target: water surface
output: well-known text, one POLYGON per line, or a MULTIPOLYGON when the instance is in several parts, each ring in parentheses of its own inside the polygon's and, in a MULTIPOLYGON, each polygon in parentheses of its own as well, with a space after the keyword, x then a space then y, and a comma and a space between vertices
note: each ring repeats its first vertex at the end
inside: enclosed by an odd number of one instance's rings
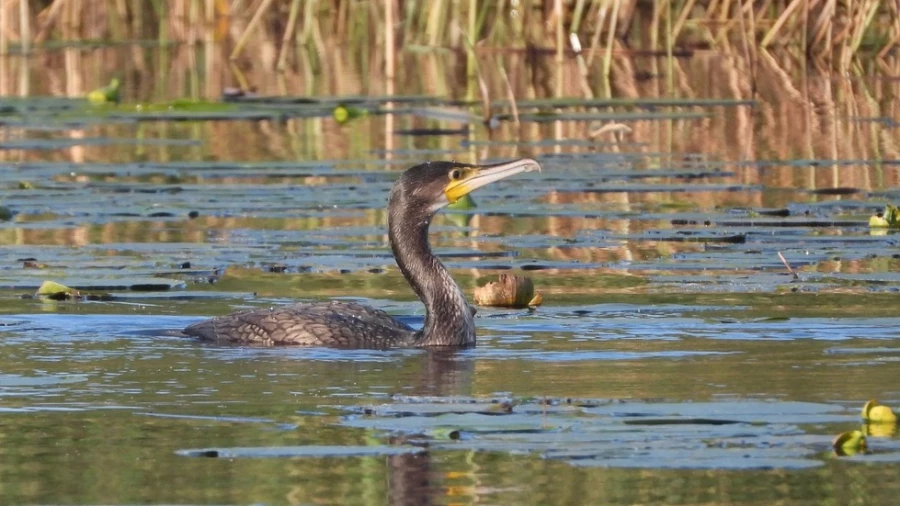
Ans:
MULTIPOLYGON (((896 235, 871 233, 867 217, 895 198, 898 160, 892 158, 887 123, 872 123, 882 134, 856 129, 830 152, 815 138, 806 152, 789 143, 775 112, 792 110, 769 82, 753 100, 729 95, 725 85, 668 103, 524 103, 521 128, 504 115, 491 132, 456 102, 422 95, 412 79, 392 112, 381 98, 358 101, 370 113, 342 126, 331 117, 344 89, 315 90, 322 99, 303 104, 260 99, 197 109, 136 109, 132 104, 177 92, 128 90, 125 106, 97 111, 78 98, 0 98, 0 203, 14 214, 0 224, 0 497, 7 503, 434 504, 828 503, 887 502, 900 492, 895 484, 900 444, 890 430, 868 428, 871 454, 837 458, 830 448, 835 434, 860 428, 859 410, 870 397, 900 407, 895 293, 900 287, 896 235), (351 351, 213 346, 166 335, 199 319, 237 309, 334 298, 363 301, 421 326, 424 313, 392 261, 384 227, 387 194, 399 171, 423 159, 495 160, 535 155, 545 168, 478 191, 475 209, 445 211, 434 220, 432 242, 466 292, 504 272, 529 275, 545 301, 537 310, 479 309, 477 348, 443 353, 418 350, 351 351), (50 301, 30 297, 44 279, 111 296, 102 301, 50 301), (585 131, 612 119, 632 125, 630 138, 591 139, 585 131), (753 138, 735 133, 750 118, 753 138)), ((686 82, 727 81, 729 69, 699 72, 686 63, 686 82)), ((824 125, 843 129, 851 119, 833 111, 824 125)))

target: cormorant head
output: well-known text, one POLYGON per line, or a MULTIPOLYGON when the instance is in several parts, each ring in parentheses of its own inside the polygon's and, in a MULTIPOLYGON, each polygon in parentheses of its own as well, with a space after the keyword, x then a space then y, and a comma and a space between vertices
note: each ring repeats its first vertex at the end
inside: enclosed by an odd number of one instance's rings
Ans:
POLYGON ((474 190, 491 183, 519 173, 541 169, 539 162, 529 158, 525 158, 512 161, 487 165, 476 165, 445 161, 427 162, 414 166, 403 173, 395 184, 390 199, 402 198, 407 207, 427 209, 431 214, 458 200, 474 190))

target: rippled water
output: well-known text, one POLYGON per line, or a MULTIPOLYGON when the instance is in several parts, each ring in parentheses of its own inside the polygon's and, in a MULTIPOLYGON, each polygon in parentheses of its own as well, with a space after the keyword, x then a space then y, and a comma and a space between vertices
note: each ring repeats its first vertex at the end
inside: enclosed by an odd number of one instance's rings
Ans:
MULTIPOLYGON (((26 112, 0 125, 0 203, 15 214, 0 230, 0 503, 325 503, 358 504, 496 503, 501 504, 888 503, 895 495, 900 443, 890 428, 867 427, 871 454, 837 458, 830 448, 835 434, 862 427, 858 411, 870 397, 900 407, 896 304, 898 255, 895 234, 871 234, 866 219, 896 195, 897 160, 735 160, 715 150, 663 153, 647 150, 649 138, 609 144, 533 131, 528 139, 489 135, 477 123, 452 136, 411 136, 410 128, 460 129, 430 102, 395 113, 396 137, 377 113, 340 127, 330 119, 332 105, 274 113, 278 108, 238 103, 228 120, 181 112, 143 117, 133 111, 99 116, 76 100, 0 100, 26 112), (531 276, 545 303, 535 310, 479 309, 479 347, 456 352, 332 350, 212 346, 166 335, 203 317, 241 308, 332 298, 364 301, 421 326, 423 310, 393 264, 384 229, 386 194, 399 171, 424 158, 492 160, 525 155, 538 156, 545 169, 478 191, 475 209, 443 212, 433 223, 432 242, 466 292, 506 271, 531 276), (102 302, 48 301, 30 296, 47 279, 111 296, 102 302), (328 131, 315 139, 332 157, 297 153, 307 129, 328 131)), ((686 136, 702 135, 753 104, 719 101, 713 105, 684 105, 693 115, 667 121, 686 136)), ((634 119, 645 130, 668 120, 634 119)))

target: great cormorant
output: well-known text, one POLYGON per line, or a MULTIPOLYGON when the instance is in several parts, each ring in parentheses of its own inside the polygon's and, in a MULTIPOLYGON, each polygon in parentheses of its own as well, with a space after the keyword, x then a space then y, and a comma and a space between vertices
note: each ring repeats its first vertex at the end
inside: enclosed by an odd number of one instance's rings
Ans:
POLYGON ((205 320, 188 326, 182 333, 202 340, 242 344, 320 346, 350 348, 429 347, 468 347, 476 344, 474 310, 469 305, 462 291, 432 251, 428 239, 428 229, 434 215, 442 208, 480 187, 522 172, 541 169, 538 161, 525 158, 509 162, 490 165, 475 165, 452 162, 427 162, 413 167, 404 172, 393 185, 388 204, 389 241, 396 261, 401 271, 425 306, 426 312, 424 327, 417 331, 384 312, 358 304, 338 301, 294 304, 266 309, 246 310, 205 320))

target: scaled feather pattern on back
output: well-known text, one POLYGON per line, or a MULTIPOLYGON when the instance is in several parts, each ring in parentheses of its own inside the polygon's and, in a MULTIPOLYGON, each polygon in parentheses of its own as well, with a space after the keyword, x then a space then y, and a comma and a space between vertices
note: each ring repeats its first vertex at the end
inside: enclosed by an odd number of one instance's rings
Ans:
POLYGON ((319 303, 302 303, 267 309, 251 309, 209 319, 188 326, 183 332, 187 335, 209 341, 252 344, 272 346, 291 345, 346 347, 370 347, 374 348, 400 346, 411 343, 414 336, 414 330, 383 311, 355 303, 332 301, 319 303))

